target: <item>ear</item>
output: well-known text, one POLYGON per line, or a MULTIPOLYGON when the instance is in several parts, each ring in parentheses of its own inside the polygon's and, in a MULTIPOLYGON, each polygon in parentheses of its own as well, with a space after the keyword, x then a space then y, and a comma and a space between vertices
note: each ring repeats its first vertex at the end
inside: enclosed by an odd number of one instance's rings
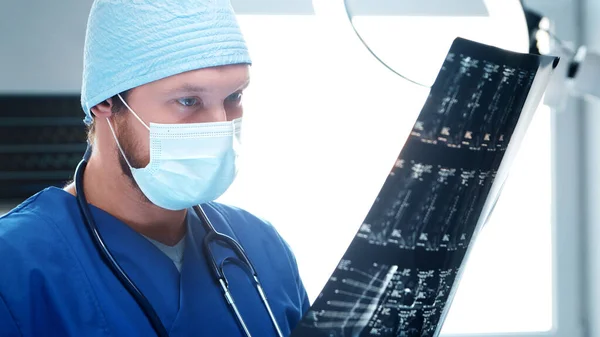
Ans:
POLYGON ((108 99, 97 105, 91 108, 91 112, 93 113, 96 118, 106 118, 110 117, 112 113, 113 103, 112 98, 108 98, 108 99))

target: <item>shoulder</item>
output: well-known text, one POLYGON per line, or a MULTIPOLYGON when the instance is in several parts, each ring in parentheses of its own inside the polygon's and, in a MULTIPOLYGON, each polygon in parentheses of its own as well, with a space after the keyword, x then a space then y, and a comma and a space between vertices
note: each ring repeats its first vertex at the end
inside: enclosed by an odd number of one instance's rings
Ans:
POLYGON ((0 255, 2 259, 0 266, 0 324, 2 328, 2 320, 9 321, 6 317, 11 316, 25 336, 36 336, 51 327, 54 331, 63 331, 65 321, 70 323, 74 314, 89 313, 99 313, 88 272, 84 265, 89 265, 90 256, 83 247, 78 230, 83 226, 78 226, 79 213, 75 197, 59 189, 46 189, 31 197, 0 218, 0 255))
MULTIPOLYGON (((292 304, 290 312, 298 313, 287 318, 292 328, 309 308, 309 300, 300 275, 296 258, 290 246, 271 223, 241 208, 214 202, 206 205, 205 210, 209 218, 219 218, 224 225, 231 230, 224 230, 225 234, 231 235, 241 244, 261 276, 267 278, 268 287, 284 289, 292 304)), ((273 290, 274 294, 278 290, 273 290)))
POLYGON ((25 245, 29 245, 28 241, 37 238, 41 239, 45 237, 49 228, 44 216, 40 212, 40 197, 43 191, 26 200, 12 210, 0 217, 0 252, 4 257, 8 250, 20 250, 25 245))
POLYGON ((209 216, 221 218, 221 220, 232 233, 235 239, 239 241, 246 250, 255 250, 263 252, 286 263, 298 280, 299 280, 297 261, 291 248, 287 242, 269 221, 253 214, 244 209, 235 206, 214 202, 206 204, 205 210, 209 216))
POLYGON ((224 226, 218 230, 222 230, 227 234, 232 235, 243 247, 250 256, 255 255, 257 260, 264 262, 268 261, 274 267, 278 267, 280 271, 292 275, 297 279, 299 279, 296 259, 290 247, 285 240, 271 223, 239 207, 212 202, 208 204, 206 208, 207 215, 219 218, 224 226))
POLYGON ((60 258, 64 258, 67 253, 66 244, 67 239, 59 227, 68 227, 65 213, 69 213, 66 205, 62 204, 52 193, 48 194, 47 189, 31 197, 6 214, 0 217, 0 255, 3 261, 0 265, 0 275, 4 275, 0 280, 0 291, 2 286, 12 282, 21 282, 20 278, 26 277, 28 273, 49 268, 48 262, 53 261, 57 263, 60 258))
POLYGON ((285 251, 288 255, 292 254, 290 248, 274 226, 268 221, 251 213, 244 209, 230 205, 212 202, 207 204, 206 214, 212 213, 213 216, 220 217, 226 226, 230 228, 236 238, 246 245, 251 245, 256 242, 262 244, 264 248, 281 250, 285 251), (266 246, 264 245, 267 241, 269 244, 266 246))
POLYGON ((204 206, 208 206, 207 213, 212 213, 218 216, 223 217, 234 231, 257 231, 257 230, 266 232, 270 235, 279 236, 274 226, 269 222, 267 220, 257 216, 246 210, 235 206, 214 202, 210 202, 204 206))
POLYGON ((0 327, 10 321, 10 317, 20 322, 23 333, 27 334, 32 325, 28 324, 33 303, 26 297, 36 296, 45 285, 47 281, 46 276, 47 269, 64 270, 56 265, 63 260, 61 249, 61 238, 55 225, 51 224, 53 216, 58 216, 59 211, 55 206, 47 204, 46 197, 43 191, 28 199, 4 215, 0 217, 0 255, 2 259, 0 266, 0 297, 2 304, 0 310, 0 327))
POLYGON ((37 240, 48 241, 57 234, 57 228, 52 224, 60 221, 61 213, 65 213, 61 209, 56 200, 47 194, 49 192, 45 190, 38 193, 26 200, 16 207, 0 217, 0 252, 5 253, 7 249, 18 250, 31 246, 32 242, 37 240))

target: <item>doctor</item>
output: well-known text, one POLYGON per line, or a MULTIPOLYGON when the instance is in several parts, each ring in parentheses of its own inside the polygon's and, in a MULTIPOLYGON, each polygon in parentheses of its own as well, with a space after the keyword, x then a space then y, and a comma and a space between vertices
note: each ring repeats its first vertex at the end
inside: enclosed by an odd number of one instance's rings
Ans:
POLYGON ((243 210, 214 202, 230 185, 235 177, 243 110, 241 98, 249 82, 250 56, 228 0, 95 0, 90 13, 85 41, 82 104, 89 127, 90 149, 77 170, 75 182, 62 189, 48 188, 34 195, 0 219, 0 337, 81 336, 288 336, 310 306, 292 252, 271 225, 243 210))

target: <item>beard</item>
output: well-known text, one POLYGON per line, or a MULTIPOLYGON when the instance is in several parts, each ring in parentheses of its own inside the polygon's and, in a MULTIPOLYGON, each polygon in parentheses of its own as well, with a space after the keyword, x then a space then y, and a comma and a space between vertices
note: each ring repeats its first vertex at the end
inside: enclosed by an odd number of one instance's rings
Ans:
POLYGON ((147 166, 149 162, 149 157, 142 157, 141 151, 141 147, 135 138, 129 127, 129 121, 124 115, 113 117, 116 126, 115 134, 123 152, 122 154, 117 145, 116 150, 119 163, 122 173, 127 179, 131 185, 139 194, 143 203, 152 203, 146 196, 140 188, 134 178, 129 165, 134 168, 142 168, 147 166), (127 160, 123 157, 126 156, 127 160))

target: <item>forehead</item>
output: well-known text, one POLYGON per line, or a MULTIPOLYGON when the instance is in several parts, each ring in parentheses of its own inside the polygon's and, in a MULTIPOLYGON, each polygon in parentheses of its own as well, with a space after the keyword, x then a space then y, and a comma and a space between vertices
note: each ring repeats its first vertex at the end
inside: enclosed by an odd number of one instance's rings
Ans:
POLYGON ((199 69, 178 74, 149 83, 140 87, 146 87, 147 89, 165 91, 165 92, 184 89, 188 91, 213 91, 230 90, 234 91, 246 85, 250 79, 250 75, 249 66, 244 64, 239 64, 199 69))

